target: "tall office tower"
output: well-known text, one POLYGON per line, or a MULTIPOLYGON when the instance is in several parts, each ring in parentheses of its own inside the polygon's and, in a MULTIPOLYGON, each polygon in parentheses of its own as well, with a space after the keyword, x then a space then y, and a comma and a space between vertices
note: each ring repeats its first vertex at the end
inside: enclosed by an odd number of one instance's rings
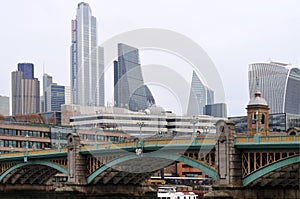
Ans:
POLYGON ((24 72, 23 73, 23 79, 34 79, 34 65, 31 63, 19 63, 18 66, 18 71, 24 72))
POLYGON ((49 74, 44 74, 43 77, 43 106, 41 112, 46 112, 48 104, 47 106, 47 92, 46 92, 48 87, 53 83, 53 80, 52 76, 48 75, 49 74))
POLYGON ((47 97, 45 105, 47 103, 46 112, 57 111, 61 111, 61 105, 64 104, 65 104, 65 86, 63 86, 55 84, 51 84, 51 85, 47 87, 46 94, 47 97))
POLYGON ((205 105, 214 103, 214 91, 210 89, 202 83, 195 71, 193 71, 191 86, 189 101, 187 112, 187 115, 191 116, 192 115, 203 115, 204 113, 204 111, 205 105))
POLYGON ((97 29, 96 18, 92 14, 91 9, 87 3, 82 2, 78 4, 77 11, 77 15, 75 20, 72 20, 72 26, 71 30, 72 34, 71 55, 71 92, 72 104, 95 106, 104 105, 104 79, 101 78, 104 70, 103 52, 103 48, 98 48, 97 43, 97 29), (100 82, 103 81, 103 84, 100 82))
POLYGON ((104 81, 105 83, 104 68, 104 48, 100 46, 98 46, 98 67, 99 65, 98 71, 99 69, 97 78, 98 86, 97 88, 98 92, 97 97, 99 98, 98 101, 100 106, 104 106, 105 104, 105 86, 104 81))
POLYGON ((40 111, 40 84, 38 79, 33 77, 33 64, 18 64, 18 70, 19 71, 16 71, 12 72, 12 115, 21 114, 25 114, 36 113, 40 111), (27 73, 26 78, 24 78, 24 73, 27 73))
POLYGON ((271 62, 260 62, 249 64, 249 69, 248 73, 249 81, 249 95, 253 96, 258 89, 262 94, 268 103, 270 110, 269 114, 278 113, 283 113, 300 114, 300 68, 287 64, 275 62, 269 61, 271 62))
POLYGON ((155 103, 155 101, 150 90, 144 83, 139 56, 139 52, 137 48, 132 47, 125 44, 119 43, 118 46, 118 62, 114 61, 114 94, 115 106, 120 107, 125 107, 133 111, 144 110, 155 103))
POLYGON ((9 97, 3 96, 0 95, 0 115, 7 116, 11 115, 10 114, 9 107, 9 97))

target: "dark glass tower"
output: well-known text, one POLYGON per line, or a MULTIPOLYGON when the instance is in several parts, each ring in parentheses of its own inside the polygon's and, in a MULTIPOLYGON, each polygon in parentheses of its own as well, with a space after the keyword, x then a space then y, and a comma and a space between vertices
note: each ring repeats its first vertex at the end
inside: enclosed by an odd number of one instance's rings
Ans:
POLYGON ((18 71, 24 72, 23 73, 23 79, 34 79, 34 65, 31 63, 19 63, 18 66, 18 71))
POLYGON ((114 94, 115 106, 120 107, 124 107, 128 108, 133 111, 143 110, 147 108, 153 104, 155 104, 155 101, 150 90, 144 83, 143 77, 142 75, 138 49, 119 42, 118 47, 118 63, 116 60, 114 63, 114 94))

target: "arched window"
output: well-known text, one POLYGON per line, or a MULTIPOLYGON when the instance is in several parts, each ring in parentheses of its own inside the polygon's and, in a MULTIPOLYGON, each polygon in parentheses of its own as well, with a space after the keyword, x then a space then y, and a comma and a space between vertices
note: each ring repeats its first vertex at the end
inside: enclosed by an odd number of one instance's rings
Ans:
POLYGON ((261 124, 265 124, 265 114, 262 114, 261 117, 261 124))

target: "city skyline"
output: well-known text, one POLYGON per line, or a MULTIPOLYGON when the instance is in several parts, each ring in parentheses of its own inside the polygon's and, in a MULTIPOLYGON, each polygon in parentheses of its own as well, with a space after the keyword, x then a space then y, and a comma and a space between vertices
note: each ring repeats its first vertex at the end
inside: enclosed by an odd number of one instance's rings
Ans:
MULTIPOLYGON (((120 2, 89 1, 84 1, 90 4, 94 15, 99 20, 98 24, 101 28, 98 33, 101 43, 113 36, 123 32, 139 28, 150 27, 169 29, 188 36, 204 48, 215 64, 223 81, 228 107, 228 115, 243 115, 249 98, 248 91, 247 77, 248 63, 271 59, 277 61, 291 63, 295 66, 299 65, 300 40, 296 33, 300 31, 299 26, 299 15, 296 11, 300 4, 296 1, 283 2, 279 1, 272 1, 245 3, 231 1, 227 2, 218 2, 218 4, 192 1, 188 2, 181 1, 149 2, 135 2, 133 9, 125 2, 120 2), (182 14, 179 18, 177 15, 180 10, 182 14), (112 11, 119 14, 112 16, 112 11), (239 75, 232 77, 237 71, 239 75), (181 11, 184 4, 185 11, 181 11), (152 14, 155 7, 155 16, 152 14), (172 8, 167 7, 171 4, 172 8)), ((79 2, 45 1, 41 2, 31 1, 11 1, 5 3, 7 8, 2 14, 1 20, 7 31, 1 32, 1 50, 3 58, 1 58, 1 78, 3 83, 0 87, 0 95, 10 96, 10 73, 14 70, 17 63, 28 62, 35 64, 36 76, 41 81, 43 68, 45 65, 45 72, 54 77, 59 84, 69 85, 69 70, 70 62, 69 58, 70 30, 70 21, 76 14, 74 10, 79 2), (9 21, 5 16, 12 16, 9 21)))

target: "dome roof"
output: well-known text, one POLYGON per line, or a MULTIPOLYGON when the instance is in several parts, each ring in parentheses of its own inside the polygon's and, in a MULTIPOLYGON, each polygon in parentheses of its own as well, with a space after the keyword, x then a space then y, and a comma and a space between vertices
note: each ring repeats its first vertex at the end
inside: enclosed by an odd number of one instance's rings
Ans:
POLYGON ((249 105, 261 105, 268 106, 267 102, 262 96, 261 98, 261 94, 260 92, 256 92, 254 97, 251 98, 248 104, 249 105))

